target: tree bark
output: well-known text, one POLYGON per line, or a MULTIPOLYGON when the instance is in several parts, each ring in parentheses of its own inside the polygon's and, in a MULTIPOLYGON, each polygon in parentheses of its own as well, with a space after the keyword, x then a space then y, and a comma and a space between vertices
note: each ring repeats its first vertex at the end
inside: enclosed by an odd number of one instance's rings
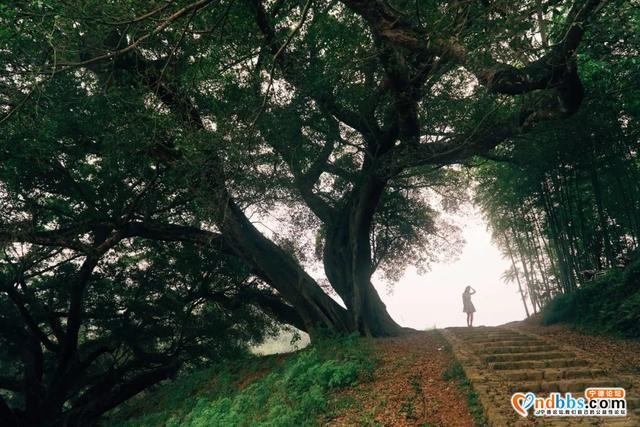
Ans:
POLYGON ((310 332, 319 327, 325 327, 337 332, 351 332, 355 330, 346 310, 325 293, 314 280, 310 277, 293 257, 260 233, 246 217, 242 211, 230 198, 226 198, 228 204, 222 219, 218 224, 227 243, 234 250, 237 255, 253 268, 257 275, 276 289, 294 308, 310 332))
POLYGON ((337 218, 328 225, 326 240, 323 255, 323 262, 327 276, 333 287, 343 300, 349 311, 352 322, 360 333, 369 336, 388 336, 398 334, 403 330, 391 317, 371 281, 371 277, 374 271, 370 244, 373 217, 385 187, 385 181, 370 173, 352 192, 345 207, 337 218))

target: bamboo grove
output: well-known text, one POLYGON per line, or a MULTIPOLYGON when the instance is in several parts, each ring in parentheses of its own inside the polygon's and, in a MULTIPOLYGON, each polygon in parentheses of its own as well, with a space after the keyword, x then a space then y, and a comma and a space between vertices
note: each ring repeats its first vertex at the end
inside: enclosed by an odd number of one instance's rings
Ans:
POLYGON ((580 112, 569 120, 549 123, 545 128, 523 139, 522 143, 508 150, 504 150, 478 168, 475 175, 478 181, 476 199, 489 221, 493 236, 512 265, 503 278, 518 287, 527 313, 537 312, 556 294, 566 294, 613 268, 623 267, 633 259, 640 237, 640 175, 639 146, 640 86, 636 77, 640 74, 640 62, 637 57, 638 35, 637 29, 638 15, 636 10, 634 22, 608 16, 605 27, 618 37, 618 43, 587 49, 581 59, 587 97, 580 112))

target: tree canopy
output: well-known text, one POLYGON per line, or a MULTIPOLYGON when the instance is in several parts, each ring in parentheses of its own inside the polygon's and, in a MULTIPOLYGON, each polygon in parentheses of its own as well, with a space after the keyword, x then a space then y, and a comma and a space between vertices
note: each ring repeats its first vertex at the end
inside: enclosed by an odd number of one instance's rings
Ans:
MULTIPOLYGON (((564 242, 550 220, 566 208, 555 207, 559 177, 573 173, 562 155, 583 165, 608 156, 578 120, 605 120, 620 145, 607 167, 637 171, 636 150, 627 141, 637 141, 637 97, 624 89, 637 69, 637 36, 627 31, 639 22, 630 1, 487 0, 298 2, 286 0, 77 1, 6 1, 0 8, 0 241, 6 254, 1 262, 3 354, 12 371, 2 389, 11 391, 10 399, 0 399, 0 420, 28 425, 88 422, 131 394, 176 372, 188 360, 209 360, 237 350, 270 331, 270 318, 311 333, 319 329, 375 336, 397 335, 404 330, 390 317, 371 279, 377 273, 393 282, 408 264, 425 268, 430 261, 453 256, 461 246, 460 232, 440 212, 454 210, 469 197, 470 176, 456 165, 491 161, 476 171, 484 206, 496 231, 524 239, 534 226, 540 227, 523 263, 542 279, 553 259, 574 256, 577 248, 543 247, 564 242), (609 95, 603 72, 618 80, 620 93, 607 105, 598 102, 609 95), (551 185, 544 224, 540 223, 540 181, 551 185), (569 138, 583 157, 574 159, 563 144, 569 138), (524 172, 503 162, 537 164, 524 172), (113 373, 122 371, 121 383, 110 382, 113 373)), ((597 256, 575 268, 558 262, 555 271, 566 279, 560 287, 572 287, 570 277, 585 266, 611 264, 623 250, 613 244, 613 207, 597 188, 617 179, 593 168, 598 178, 570 184, 585 198, 579 187, 592 184, 598 212, 581 215, 597 234, 568 242, 588 248, 603 245, 597 256)), ((626 207, 617 205, 626 227, 637 227, 637 199, 626 207)))

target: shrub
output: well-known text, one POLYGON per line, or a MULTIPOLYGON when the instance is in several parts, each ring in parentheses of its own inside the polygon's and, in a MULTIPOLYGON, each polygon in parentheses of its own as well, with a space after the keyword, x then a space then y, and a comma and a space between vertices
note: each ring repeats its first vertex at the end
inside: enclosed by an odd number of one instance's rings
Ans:
POLYGON ((621 337, 640 338, 640 257, 623 269, 612 269, 605 275, 595 280, 588 282, 573 292, 557 296, 542 310, 542 320, 544 324, 550 324, 564 322, 582 329, 621 337))
POLYGON ((280 365, 271 367, 269 372, 243 388, 235 389, 231 384, 240 382, 243 376, 251 375, 251 370, 245 370, 231 375, 228 370, 215 373, 210 371, 203 376, 209 375, 208 383, 215 389, 201 389, 203 374, 195 373, 158 390, 156 394, 145 397, 139 404, 143 406, 147 401, 154 401, 159 394, 172 399, 168 407, 159 406, 155 412, 148 411, 145 415, 124 421, 120 419, 112 425, 147 426, 190 426, 197 427, 230 426, 304 426, 317 424, 318 415, 326 408, 330 392, 335 389, 356 384, 358 380, 371 374, 374 364, 370 351, 363 340, 353 337, 324 338, 305 349, 291 355, 280 365), (200 380, 200 386, 184 385, 193 382, 195 378, 200 380), (223 391, 216 393, 218 386, 223 391))

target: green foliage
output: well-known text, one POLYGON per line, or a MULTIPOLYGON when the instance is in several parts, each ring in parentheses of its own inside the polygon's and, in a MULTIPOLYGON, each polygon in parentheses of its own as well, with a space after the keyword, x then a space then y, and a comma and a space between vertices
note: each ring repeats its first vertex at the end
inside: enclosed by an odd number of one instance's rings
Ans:
MULTIPOLYGON (((580 261, 566 269, 544 266, 532 274, 570 277, 582 268, 614 264, 640 235, 640 189, 625 180, 637 181, 638 92, 628 84, 637 74, 637 9, 627 0, 572 21, 569 1, 527 0, 515 7, 505 0, 486 2, 346 2, 252 1, 79 1, 11 1, 0 9, 0 243, 8 247, 0 266, 0 361, 12 378, 30 383, 12 387, 11 393, 34 395, 10 401, 16 415, 36 414, 50 424, 80 425, 141 391, 149 366, 158 370, 157 382, 186 365, 206 364, 242 352, 248 341, 264 336, 268 323, 260 309, 288 322, 369 331, 382 335, 398 331, 391 321, 368 311, 342 310, 304 270, 323 258, 328 286, 340 294, 347 307, 369 306, 383 313, 383 304, 375 304, 370 277, 377 270, 394 281, 410 263, 423 268, 440 257, 452 258, 461 246, 460 232, 437 215, 457 208, 467 191, 463 168, 443 168, 493 150, 534 165, 526 170, 490 166, 483 170, 486 194, 503 196, 492 201, 495 224, 514 211, 521 216, 507 225, 522 242, 533 242, 531 218, 542 219, 539 186, 547 182, 550 212, 564 222, 553 236, 573 246, 548 248, 549 258, 561 253, 580 261), (589 27, 589 44, 580 46, 577 60, 588 94, 584 111, 566 126, 559 120, 533 130, 519 119, 576 84, 572 58, 556 58, 554 44, 579 39, 566 30, 589 27), (536 92, 528 74, 540 71, 549 88, 536 92), (604 188, 595 209, 589 207, 596 191, 588 191, 591 180, 604 188), (111 377, 136 387, 115 387, 111 377), (27 359, 43 363, 29 369, 27 359)), ((294 416, 284 396, 265 388, 196 404, 185 417, 194 425, 206 411, 229 423, 255 410, 253 401, 273 404, 270 420, 293 422, 321 407, 326 391, 354 380, 355 364, 316 360, 310 349, 281 381, 290 389, 308 391, 294 416)), ((549 298, 555 290, 530 287, 531 294, 549 298)), ((532 271, 537 248, 525 248, 532 271)), ((540 227, 552 241, 550 221, 540 227)), ((547 108, 541 106, 538 116, 546 119, 547 108)))
POLYGON ((554 294, 570 292, 595 273, 627 262, 628 254, 637 247, 640 240, 640 189, 637 185, 640 175, 640 163, 638 159, 638 131, 640 127, 640 85, 631 82, 631 76, 640 73, 636 50, 640 40, 637 30, 640 14, 631 2, 617 1, 614 8, 604 10, 598 22, 586 36, 588 40, 578 52, 577 58, 585 95, 580 111, 566 120, 548 121, 512 143, 501 144, 495 151, 497 161, 484 163, 473 171, 478 183, 476 199, 487 218, 496 241, 513 264, 503 277, 520 286, 524 301, 528 295, 534 311, 547 303, 554 294))
POLYGON ((609 271, 605 275, 586 283, 578 289, 568 294, 559 295, 546 306, 542 313, 544 324, 550 324, 564 322, 588 331, 615 336, 631 338, 640 338, 640 258, 638 258, 624 269, 613 269, 609 271))
POLYGON ((280 365, 274 356, 249 359, 196 372, 173 382, 143 396, 113 414, 104 422, 102 426, 208 426, 299 426, 316 425, 318 416, 327 406, 330 392, 341 387, 351 386, 370 375, 374 366, 374 361, 366 342, 354 336, 316 340, 312 346, 287 357, 280 365), (253 378, 268 370, 265 374, 250 384, 238 387, 248 378, 253 378))

